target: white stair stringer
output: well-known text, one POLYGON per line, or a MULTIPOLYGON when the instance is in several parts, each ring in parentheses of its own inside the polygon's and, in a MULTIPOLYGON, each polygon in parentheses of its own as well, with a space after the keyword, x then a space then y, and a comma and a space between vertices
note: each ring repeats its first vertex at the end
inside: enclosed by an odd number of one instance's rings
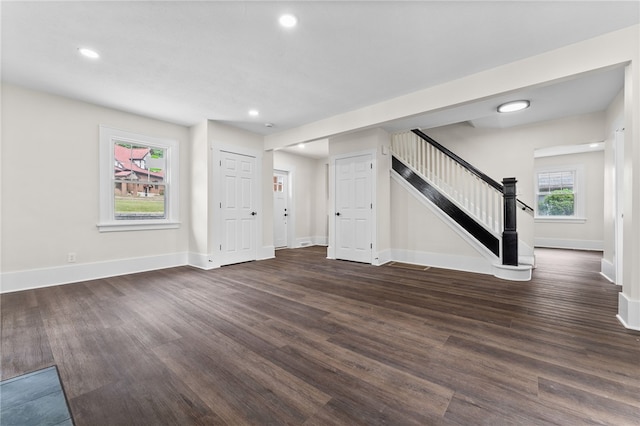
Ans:
MULTIPOLYGON (((447 226, 457 234, 485 259, 487 263, 483 266, 475 265, 472 270, 467 267, 458 268, 450 265, 433 265, 425 264, 425 266, 445 267, 451 269, 456 269, 481 273, 490 274, 498 278, 515 281, 529 281, 531 278, 531 272, 533 265, 533 250, 531 249, 530 254, 526 251, 528 246, 523 242, 519 242, 519 250, 522 246, 524 250, 522 258, 519 257, 520 265, 514 266, 502 265, 500 258, 494 255, 491 251, 472 236, 467 231, 409 183, 395 171, 390 170, 391 178, 425 206, 447 226)), ((402 262, 407 259, 391 259, 402 262)), ((421 263, 418 261, 408 262, 411 263, 421 263)))

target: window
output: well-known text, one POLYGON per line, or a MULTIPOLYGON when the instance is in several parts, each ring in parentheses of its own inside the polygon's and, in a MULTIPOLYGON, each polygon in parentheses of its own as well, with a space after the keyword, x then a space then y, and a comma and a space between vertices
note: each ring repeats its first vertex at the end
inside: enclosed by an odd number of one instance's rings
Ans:
POLYGON ((582 174, 579 167, 567 167, 565 168, 559 168, 542 170, 538 170, 536 174, 536 217, 543 219, 564 219, 568 218, 575 219, 581 219, 584 194, 579 191, 582 174))
POLYGON ((150 137, 101 126, 100 131, 100 220, 98 226, 101 232, 110 231, 174 228, 179 227, 178 216, 178 141, 150 137))
POLYGON ((274 192, 280 192, 280 193, 284 192, 284 181, 283 176, 274 175, 273 178, 273 188, 274 192))

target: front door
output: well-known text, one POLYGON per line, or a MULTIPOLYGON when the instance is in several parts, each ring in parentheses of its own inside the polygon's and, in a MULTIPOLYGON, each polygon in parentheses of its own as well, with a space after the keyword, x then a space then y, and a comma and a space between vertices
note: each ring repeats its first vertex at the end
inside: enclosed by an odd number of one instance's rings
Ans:
POLYGON ((221 205, 223 223, 221 244, 222 260, 223 265, 255 260, 257 256, 256 222, 258 213, 256 207, 257 180, 256 171, 256 157, 221 151, 221 179, 223 190, 221 205))
POLYGON ((336 193, 335 204, 335 253, 336 259, 348 260, 368 263, 372 263, 372 154, 367 154, 336 160, 335 171, 336 193))
POLYGON ((288 173, 283 171, 274 171, 273 181, 274 205, 274 244, 275 248, 288 247, 288 224, 290 213, 288 207, 288 196, 289 190, 288 173))

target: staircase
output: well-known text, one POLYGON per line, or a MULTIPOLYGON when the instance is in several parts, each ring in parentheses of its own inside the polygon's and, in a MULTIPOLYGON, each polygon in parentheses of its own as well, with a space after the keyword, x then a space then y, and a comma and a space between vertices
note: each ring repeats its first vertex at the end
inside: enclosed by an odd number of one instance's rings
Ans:
POLYGON ((516 225, 516 209, 521 209, 532 214, 534 209, 516 198, 515 178, 505 178, 502 183, 497 182, 422 132, 417 130, 395 134, 392 139, 392 176, 402 179, 410 185, 416 196, 424 197, 432 208, 439 211, 447 224, 467 237, 467 241, 491 263, 493 274, 504 279, 524 281, 530 279, 533 262, 533 250, 518 239, 516 225), (524 255, 519 255, 519 251, 525 251, 524 255))

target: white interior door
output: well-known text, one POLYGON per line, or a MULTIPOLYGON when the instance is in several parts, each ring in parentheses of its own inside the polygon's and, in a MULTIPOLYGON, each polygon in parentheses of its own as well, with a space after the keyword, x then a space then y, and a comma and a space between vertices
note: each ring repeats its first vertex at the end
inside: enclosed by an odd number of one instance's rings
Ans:
POLYGON ((257 182, 256 161, 255 157, 221 151, 221 167, 222 199, 220 206, 222 213, 222 237, 221 242, 222 264, 231 264, 253 260, 257 258, 256 228, 257 214, 256 206, 257 182))
POLYGON ((288 173, 283 171, 274 171, 273 182, 274 206, 274 246, 277 248, 288 247, 288 223, 290 216, 290 212, 288 208, 289 180, 288 173))
POLYGON ((340 259, 360 262, 371 263, 372 259, 372 164, 372 154, 365 154, 336 160, 335 169, 335 258, 340 259))

